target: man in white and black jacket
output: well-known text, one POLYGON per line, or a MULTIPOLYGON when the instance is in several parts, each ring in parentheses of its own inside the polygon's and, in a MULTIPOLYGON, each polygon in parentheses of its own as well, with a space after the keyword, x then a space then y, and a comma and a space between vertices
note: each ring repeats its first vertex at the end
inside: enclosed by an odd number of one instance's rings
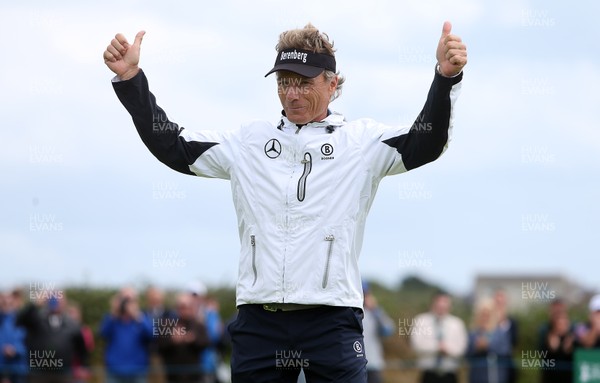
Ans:
POLYGON ((392 127, 367 119, 348 122, 342 115, 331 111, 328 106, 340 93, 344 79, 337 70, 333 45, 327 36, 310 24, 303 28, 286 31, 279 36, 275 65, 267 74, 276 73, 279 97, 283 108, 282 115, 275 124, 264 121, 250 123, 229 131, 187 130, 169 120, 149 90, 147 78, 138 65, 143 32, 138 33, 131 45, 122 34, 117 34, 103 54, 104 62, 115 75, 113 86, 120 100, 130 114, 143 142, 157 159, 173 169, 185 174, 230 180, 238 220, 241 246, 236 296, 239 315, 229 327, 233 345, 232 366, 233 382, 293 382, 303 367, 308 383, 326 381, 350 383, 366 382, 366 361, 362 333, 362 287, 358 264, 366 217, 382 178, 416 168, 438 158, 447 146, 453 118, 453 107, 459 92, 463 68, 467 61, 466 47, 458 36, 451 34, 451 24, 445 22, 436 52, 437 60, 433 82, 422 110, 412 127, 392 127))

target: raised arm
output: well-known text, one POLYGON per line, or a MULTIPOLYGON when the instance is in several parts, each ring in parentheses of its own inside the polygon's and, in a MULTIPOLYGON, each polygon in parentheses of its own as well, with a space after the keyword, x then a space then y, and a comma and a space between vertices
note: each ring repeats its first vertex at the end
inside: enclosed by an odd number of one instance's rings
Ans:
POLYGON ((435 160, 443 153, 447 146, 452 128, 453 113, 454 105, 460 91, 462 76, 462 70, 466 63, 466 48, 459 37, 451 34, 451 23, 445 22, 436 52, 438 62, 433 80, 425 104, 412 126, 408 127, 391 127, 378 124, 366 130, 369 137, 364 137, 369 147, 365 153, 376 174, 381 177, 401 173, 418 167, 435 160))
POLYGON ((104 61, 110 70, 115 73, 116 77, 113 81, 113 87, 119 99, 132 117, 135 126, 143 142, 155 157, 169 167, 184 174, 196 175, 208 177, 229 178, 229 167, 233 161, 232 157, 235 150, 231 148, 231 133, 214 131, 192 132, 186 131, 176 123, 169 120, 165 111, 157 105, 155 96, 150 92, 147 78, 138 65, 140 57, 140 47, 145 31, 139 31, 136 36, 134 42, 131 46, 122 34, 117 34, 108 46, 103 55, 104 61), (219 148, 214 150, 208 155, 202 156, 206 152, 218 144, 219 148))
MULTIPOLYGON (((384 143, 396 149, 401 156, 401 162, 406 171, 410 170, 435 160, 443 153, 449 140, 449 133, 452 127, 452 112, 460 88, 459 84, 462 79, 462 70, 467 61, 466 47, 458 36, 451 34, 451 24, 445 21, 436 53, 437 60, 436 73, 423 108, 408 132, 390 133, 391 137, 383 139, 384 143)), ((396 169, 395 172, 392 166, 391 175, 404 169, 396 169)))

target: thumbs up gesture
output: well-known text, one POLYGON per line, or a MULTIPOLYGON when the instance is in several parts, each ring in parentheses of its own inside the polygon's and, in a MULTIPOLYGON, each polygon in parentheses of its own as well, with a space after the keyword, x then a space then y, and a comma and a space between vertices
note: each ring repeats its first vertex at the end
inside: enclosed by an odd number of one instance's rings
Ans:
POLYGON ((442 32, 437 49, 436 54, 437 61, 439 65, 440 71, 443 76, 450 77, 457 75, 467 63, 467 52, 466 47, 459 36, 451 34, 451 30, 452 26, 450 22, 446 21, 443 26, 442 32))
POLYGON ((138 66, 140 53, 140 46, 145 32, 141 31, 136 34, 133 45, 130 45, 124 35, 119 33, 112 40, 103 54, 104 61, 108 68, 123 80, 127 80, 135 76, 139 70, 138 66))

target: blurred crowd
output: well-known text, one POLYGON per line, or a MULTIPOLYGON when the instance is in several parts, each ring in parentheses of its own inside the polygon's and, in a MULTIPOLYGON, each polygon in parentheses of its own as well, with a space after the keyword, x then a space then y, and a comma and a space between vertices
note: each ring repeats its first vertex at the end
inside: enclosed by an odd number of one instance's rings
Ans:
MULTIPOLYGON (((145 291, 144 307, 140 307, 140 299, 135 289, 128 287, 123 288, 110 299, 110 310, 104 316, 96 331, 97 338, 103 342, 104 380, 108 383, 160 383, 169 382, 220 383, 228 380, 222 359, 224 325, 221 319, 218 302, 207 295, 206 287, 201 282, 194 282, 184 291, 177 295, 171 308, 166 306, 164 292, 153 286, 145 291)), ((82 322, 81 310, 76 304, 70 303, 63 291, 35 289, 25 304, 21 290, 0 293, 0 383, 75 383, 91 381, 94 374, 90 361, 90 355, 94 348, 94 331, 82 322)))
MULTIPOLYGON (((137 291, 129 287, 122 288, 110 300, 109 309, 95 330, 83 323, 81 308, 68 300, 64 292, 39 290, 25 301, 22 290, 0 292, 0 383, 82 383, 102 375, 107 383, 163 383, 168 382, 223 383, 229 381, 224 355, 228 341, 218 302, 207 295, 206 287, 201 282, 194 282, 175 296, 172 304, 166 306, 164 292, 153 286, 144 291, 143 308, 137 291), (95 346, 94 338, 103 342, 103 374, 91 370, 90 355, 95 346)), ((383 340, 398 333, 408 336, 422 383, 458 383, 459 370, 467 363, 469 383, 516 383, 520 369, 530 366, 539 368, 541 383, 564 383, 573 381, 573 354, 579 348, 600 350, 600 294, 589 301, 589 316, 586 322, 576 323, 570 319, 568 303, 558 298, 548 304, 547 321, 539 327, 537 349, 522 351, 520 357, 515 358, 519 328, 518 323, 508 312, 507 296, 503 290, 498 290, 490 297, 475 303, 470 324, 452 314, 452 296, 443 292, 436 293, 432 298, 429 310, 414 317, 396 322, 380 307, 368 284, 364 283, 364 331, 369 383, 382 383, 385 364, 383 340)))
MULTIPOLYGON (((539 370, 539 383, 574 383, 574 354, 577 349, 596 349, 600 361, 600 294, 592 297, 588 305, 589 313, 586 322, 576 323, 570 319, 568 303, 558 298, 549 302, 547 320, 538 327, 536 348, 515 353, 519 336, 519 328, 517 320, 509 314, 507 296, 504 290, 498 288, 492 296, 481 299, 475 303, 470 323, 466 324, 462 319, 452 314, 452 297, 443 291, 434 294, 428 311, 412 317, 398 320, 398 334, 409 338, 411 347, 417 359, 416 364, 420 372, 420 383, 459 383, 460 372, 466 361, 468 373, 467 382, 472 383, 516 383, 521 370, 528 368, 539 370)), ((368 360, 368 383, 382 383, 385 366, 383 355, 383 340, 395 333, 393 322, 379 305, 365 282, 363 289, 365 298, 364 305, 365 314, 364 321, 365 352, 368 360)))
POLYGON ((451 314, 452 300, 448 294, 442 293, 434 295, 429 312, 418 315, 411 324, 411 345, 418 357, 418 366, 421 370, 421 383, 447 383, 458 382, 458 372, 463 359, 468 363, 468 383, 516 383, 521 370, 531 368, 541 371, 540 383, 564 383, 573 382, 574 365, 572 360, 576 349, 600 349, 600 294, 590 299, 588 320, 582 323, 575 323, 570 319, 568 307, 565 301, 557 298, 549 303, 547 321, 538 328, 536 349, 520 350, 519 363, 515 363, 515 354, 519 331, 518 322, 508 314, 507 296, 503 290, 497 290, 493 296, 481 300, 475 304, 469 327, 459 318, 451 314))

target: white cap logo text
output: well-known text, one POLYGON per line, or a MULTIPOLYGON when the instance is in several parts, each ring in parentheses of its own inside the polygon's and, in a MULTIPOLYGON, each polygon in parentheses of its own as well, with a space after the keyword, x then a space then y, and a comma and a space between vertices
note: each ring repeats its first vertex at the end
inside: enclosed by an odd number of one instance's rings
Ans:
POLYGON ((281 52, 280 60, 287 60, 291 59, 296 60, 300 60, 304 63, 306 63, 307 57, 307 53, 299 52, 295 50, 291 52, 281 52))

